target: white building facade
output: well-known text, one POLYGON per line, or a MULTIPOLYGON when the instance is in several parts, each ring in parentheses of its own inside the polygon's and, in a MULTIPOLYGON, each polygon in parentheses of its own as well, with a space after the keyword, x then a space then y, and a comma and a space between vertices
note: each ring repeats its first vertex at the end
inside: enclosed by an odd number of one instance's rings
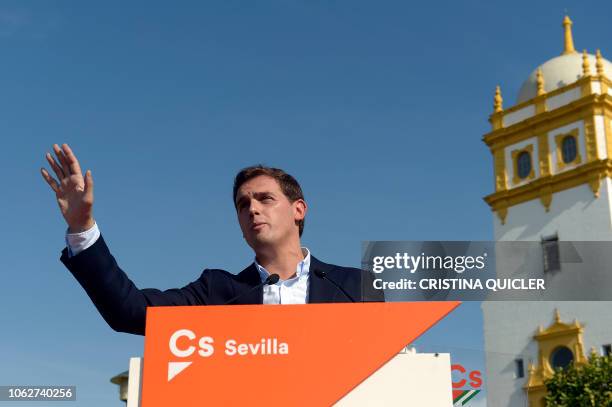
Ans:
POLYGON ((544 393, 543 380, 551 376, 554 366, 563 366, 571 360, 580 364, 591 347, 606 354, 612 341, 612 302, 596 301, 558 301, 568 298, 578 289, 591 289, 603 296, 612 291, 612 251, 603 253, 598 246, 597 256, 574 267, 554 260, 564 256, 563 252, 552 258, 546 248, 560 249, 559 242, 612 241, 612 74, 612 64, 597 52, 593 54, 575 52, 569 17, 564 18, 565 45, 563 54, 540 65, 522 85, 516 105, 504 109, 500 88, 496 90, 493 113, 490 117, 492 131, 484 136, 484 142, 490 147, 494 162, 495 192, 484 198, 494 212, 494 233, 496 241, 522 241, 537 242, 536 251, 527 255, 520 269, 506 270, 498 266, 498 275, 506 273, 546 279, 551 295, 542 295, 542 301, 506 302, 483 302, 486 361, 487 407, 542 406, 544 393))

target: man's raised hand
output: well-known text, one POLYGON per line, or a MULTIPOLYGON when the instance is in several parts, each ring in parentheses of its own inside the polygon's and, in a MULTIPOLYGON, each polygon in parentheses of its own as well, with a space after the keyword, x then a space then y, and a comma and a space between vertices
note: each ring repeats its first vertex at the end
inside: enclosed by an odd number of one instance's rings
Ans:
POLYGON ((55 143, 53 147, 57 160, 49 153, 46 154, 46 158, 57 178, 53 178, 46 169, 41 168, 41 173, 44 179, 55 193, 60 210, 69 227, 69 233, 76 233, 84 231, 90 228, 94 225, 93 213, 93 203, 94 199, 93 190, 93 178, 89 169, 83 177, 78 160, 70 148, 67 144, 63 144, 61 148, 55 143))

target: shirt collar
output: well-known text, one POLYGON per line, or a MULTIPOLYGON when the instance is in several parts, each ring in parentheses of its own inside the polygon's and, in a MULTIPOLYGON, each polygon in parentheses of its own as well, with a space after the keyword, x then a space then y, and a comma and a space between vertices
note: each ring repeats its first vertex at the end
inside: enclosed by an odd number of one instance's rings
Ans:
MULTIPOLYGON (((305 247, 301 248, 304 259, 297 264, 296 269, 296 278, 307 277, 309 274, 310 265, 311 257, 309 249, 305 247)), ((270 273, 262 266, 255 259, 254 263, 260 275, 261 281, 263 282, 269 277, 270 273)))

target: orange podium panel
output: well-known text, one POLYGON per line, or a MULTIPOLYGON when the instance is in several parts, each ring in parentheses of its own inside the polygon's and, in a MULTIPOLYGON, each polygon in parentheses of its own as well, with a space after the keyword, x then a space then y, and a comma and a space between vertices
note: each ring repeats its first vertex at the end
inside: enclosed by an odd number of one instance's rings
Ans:
POLYGON ((166 307, 148 307, 147 314, 142 391, 142 407, 190 406, 327 406, 332 405, 377 370, 407 345, 459 305, 459 302, 417 302, 413 303, 345 303, 339 304, 196 306, 166 307))

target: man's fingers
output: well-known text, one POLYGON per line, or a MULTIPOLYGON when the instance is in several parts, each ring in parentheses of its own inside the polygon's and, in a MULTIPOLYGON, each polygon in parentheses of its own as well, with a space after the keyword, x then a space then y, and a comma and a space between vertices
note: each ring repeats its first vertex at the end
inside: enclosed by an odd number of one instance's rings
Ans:
POLYGON ((93 198, 93 186, 94 188, 93 178, 91 172, 91 170, 87 170, 86 174, 85 175, 85 192, 88 198, 93 198))
POLYGON ((64 178, 66 177, 66 176, 61 168, 50 153, 47 153, 45 156, 51 167, 60 181, 64 178))
POLYGON ((75 174, 82 175, 81 169, 78 161, 76 157, 69 146, 67 144, 63 144, 62 146, 62 150, 67 161, 69 168, 71 174, 75 174))
POLYGON ((59 191, 59 186, 56 180, 52 177, 50 175, 44 168, 41 168, 41 173, 43 177, 45 180, 53 190, 56 193, 60 192, 59 191))
POLYGON ((69 165, 65 156, 63 152, 57 144, 54 144, 53 147, 55 153, 61 166, 61 168, 65 176, 65 177, 69 177, 71 174, 69 165))

